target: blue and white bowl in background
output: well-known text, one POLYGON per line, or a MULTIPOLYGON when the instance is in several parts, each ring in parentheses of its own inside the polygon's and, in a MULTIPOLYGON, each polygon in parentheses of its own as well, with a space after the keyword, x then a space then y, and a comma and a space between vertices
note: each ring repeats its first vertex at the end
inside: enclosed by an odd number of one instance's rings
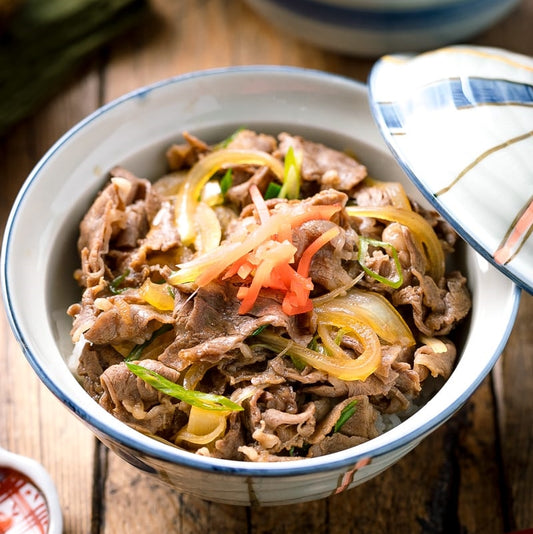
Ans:
POLYGON ((373 57, 394 52, 417 52, 437 48, 452 43, 461 42, 488 28, 509 13, 517 4, 519 0, 246 0, 250 6, 275 27, 296 38, 324 49, 353 55, 373 57))

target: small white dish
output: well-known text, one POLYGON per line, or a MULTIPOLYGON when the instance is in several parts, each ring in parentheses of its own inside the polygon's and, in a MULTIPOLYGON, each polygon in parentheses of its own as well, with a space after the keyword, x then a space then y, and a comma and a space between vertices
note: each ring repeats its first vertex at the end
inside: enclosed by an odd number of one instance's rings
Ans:
POLYGON ((499 49, 473 46, 453 46, 415 56, 403 55, 386 56, 375 65, 370 76, 369 89, 373 113, 386 141, 407 173, 427 199, 455 228, 466 241, 518 285, 529 292, 533 290, 533 58, 499 49))
POLYGON ((30 458, 10 452, 0 447, 0 531, 4 534, 61 534, 63 525, 61 508, 56 488, 49 474, 41 464, 30 458))

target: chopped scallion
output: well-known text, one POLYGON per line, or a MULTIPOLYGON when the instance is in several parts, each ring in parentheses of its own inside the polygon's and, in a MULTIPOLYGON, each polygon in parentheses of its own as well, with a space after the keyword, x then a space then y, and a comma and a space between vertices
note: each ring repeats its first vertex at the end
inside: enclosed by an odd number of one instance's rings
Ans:
POLYGON ((216 145, 214 146, 215 150, 227 148, 229 144, 233 141, 238 134, 246 128, 242 127, 244 126, 240 127, 235 131, 223 140, 216 145))
POLYGON ((333 431, 338 433, 344 425, 354 414, 356 410, 357 400, 353 400, 344 407, 336 423, 335 423, 333 431))
POLYGON ((119 294, 126 290, 128 288, 119 288, 119 287, 129 274, 129 269, 126 269, 126 271, 112 280, 109 284, 109 289, 114 295, 119 294))
POLYGON ((349 330, 350 329, 344 328, 340 328, 337 332, 335 339, 336 340, 334 340, 337 345, 340 345, 344 336, 349 330))
POLYGON ((220 181, 220 189, 222 194, 225 195, 230 188, 232 187, 233 181, 232 169, 228 169, 223 176, 220 181))
POLYGON ((142 366, 127 362, 126 365, 131 372, 159 391, 196 407, 211 411, 243 411, 242 406, 221 395, 206 393, 192 390, 188 390, 182 386, 171 381, 159 374, 142 366))
POLYGON ((265 200, 276 198, 279 196, 281 189, 281 185, 274 182, 270 182, 265 192, 264 197, 265 200))
POLYGON ((366 273, 378 281, 396 289, 400 287, 403 283, 403 273, 396 248, 392 244, 362 236, 360 236, 359 241, 358 262, 366 273), (397 276, 393 279, 384 277, 379 274, 368 267, 365 262, 369 245, 382 248, 386 250, 388 254, 392 256, 396 270, 397 276))
POLYGON ((267 324, 266 324, 259 326, 257 329, 252 332, 251 336, 255 336, 260 334, 262 332, 270 325, 267 324))
POLYGON ((300 174, 301 156, 298 158, 292 146, 289 148, 285 157, 284 168, 284 182, 278 196, 281 198, 296 199, 299 197, 300 187, 300 174))
POLYGON ((148 345, 152 343, 154 339, 172 329, 174 327, 170 324, 164 324, 158 329, 154 331, 150 339, 141 344, 136 345, 125 359, 126 362, 129 362, 140 359, 141 355, 143 351, 148 345))

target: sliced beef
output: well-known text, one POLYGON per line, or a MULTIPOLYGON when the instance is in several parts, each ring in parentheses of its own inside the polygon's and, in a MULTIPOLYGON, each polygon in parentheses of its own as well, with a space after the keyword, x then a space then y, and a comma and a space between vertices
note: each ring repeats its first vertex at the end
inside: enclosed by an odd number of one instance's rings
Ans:
POLYGON ((176 338, 160 358, 163 363, 179 370, 198 360, 217 362, 224 358, 226 354, 239 346, 243 341, 260 327, 267 325, 286 329, 296 337, 298 333, 295 318, 287 316, 281 309, 281 304, 277 300, 263 297, 258 300, 248 315, 238 315, 240 303, 236 296, 237 288, 229 284, 220 284, 213 282, 199 289, 194 298, 181 309, 176 319, 176 338))
POLYGON ((416 202, 412 202, 413 210, 423 216, 425 220, 429 222, 430 226, 433 228, 443 247, 445 254, 449 254, 454 251, 457 240, 457 234, 451 225, 436 212, 436 211, 423 208, 422 206, 416 202))
MULTIPOLYGON (((75 275, 83 289, 81 300, 67 310, 73 321, 71 336, 77 347, 70 363, 77 362, 77 376, 88 393, 117 418, 141 432, 176 444, 176 434, 187 424, 190 406, 153 388, 128 370, 123 359, 132 353, 142 365, 187 388, 226 396, 245 409, 228 413, 226 430, 221 437, 201 446, 177 442, 199 455, 246 461, 287 461, 332 453, 374 438, 391 423, 411 414, 423 389, 450 376, 456 359, 456 346, 446 336, 468 314, 471 304, 465 277, 453 271, 437 282, 427 275, 426 255, 407 226, 372 218, 347 217, 347 202, 372 206, 389 206, 397 200, 393 188, 365 182, 366 168, 348 155, 300 137, 282 133, 276 138, 244 129, 225 142, 229 149, 262 151, 282 159, 291 145, 302 158, 301 172, 303 200, 273 198, 266 201, 270 214, 290 218, 308 213, 313 206, 339 206, 330 220, 309 220, 283 235, 295 245, 294 264, 298 263, 307 248, 332 227, 339 233, 315 253, 309 265, 313 299, 333 290, 342 295, 351 282, 386 296, 404 317, 418 345, 381 343, 381 362, 366 380, 344 381, 305 364, 290 351, 291 343, 325 352, 316 328, 320 315, 313 310, 289 317, 282 311, 283 289, 263 288, 249 313, 239 314, 240 302, 237 293, 244 280, 237 274, 197 288, 193 282, 169 287, 173 298, 173 310, 161 310, 145 301, 139 288, 147 281, 169 283, 176 265, 196 256, 194 247, 181 244, 172 195, 190 167, 217 149, 185 131, 183 144, 169 148, 167 164, 179 174, 152 188, 150 183, 119 167, 111 171, 111 179, 80 223, 79 251, 82 265, 75 275), (397 289, 364 275, 358 258, 361 235, 391 244, 397 250, 404 284, 397 289), (280 353, 266 346, 263 327, 285 337, 290 345, 280 353), (350 404, 355 402, 354 410, 339 427, 339 421, 350 404)), ((249 188, 254 183, 263 194, 274 178, 268 166, 244 165, 232 167, 233 184, 225 194, 225 203, 214 208, 221 225, 223 239, 237 244, 262 222, 256 206, 250 199, 249 188)), ((388 279, 397 271, 388 247, 369 247, 365 265, 388 279)), ((446 253, 454 249, 456 235, 435 213, 413 204, 413 209, 422 215, 436 231, 446 253)), ((363 351, 363 341, 347 332, 334 333, 342 349, 353 357, 363 351)), ((251 282, 253 270, 244 283, 251 282)))
POLYGON ((293 447, 302 447, 313 432, 315 427, 315 421, 314 414, 315 410, 313 402, 302 406, 300 412, 294 391, 286 385, 280 385, 271 390, 264 390, 250 399, 250 418, 247 423, 253 439, 264 449, 272 453, 278 453, 284 450, 288 451, 293 447))
MULTIPOLYGON (((90 343, 100 344, 117 343, 128 341, 138 344, 142 343, 149 339, 154 332, 164 324, 173 324, 172 312, 162 312, 147 303, 129 302, 126 295, 117 295, 101 301, 103 309, 96 311, 89 329, 84 332, 85 337, 90 343)), ((96 301, 97 306, 100 301, 96 301)))
POLYGON ((188 132, 183 132, 183 136, 186 142, 181 144, 172 144, 166 153, 167 165, 171 171, 175 171, 191 167, 199 160, 200 156, 206 153, 210 150, 207 144, 188 132))
MULTIPOLYGON (((129 258, 127 267, 135 271, 140 269, 147 264, 148 260, 156 254, 168 252, 169 250, 178 249, 181 245, 180 236, 175 221, 175 211, 170 202, 164 201, 154 218, 150 228, 143 239, 139 243, 138 247, 131 254, 129 258)), ((174 267, 176 262, 176 257, 171 265, 174 267)), ((171 262, 170 256, 167 261, 171 262)))
POLYGON ((214 450, 212 456, 232 460, 244 460, 243 454, 239 450, 240 447, 245 446, 246 442, 240 418, 236 412, 233 412, 228 418, 228 427, 224 436, 216 441, 214 445, 214 450))
POLYGON ((327 290, 332 290, 350 283, 352 278, 343 267, 342 262, 352 256, 355 242, 355 237, 352 230, 346 231, 331 221, 317 220, 304 223, 293 231, 293 244, 298 248, 295 257, 297 262, 307 247, 324 233, 333 227, 339 228, 339 234, 323 247, 314 255, 310 265, 309 274, 314 284, 318 284, 327 290))
POLYGON ((81 302, 73 304, 68 308, 67 312, 73 319, 70 335, 74 343, 77 343, 80 339, 83 333, 90 329, 94 322, 95 316, 97 312, 94 303, 100 293, 106 289, 107 285, 102 277, 99 284, 86 288, 83 292, 81 302))
POLYGON ((277 140, 272 136, 261 133, 257 133, 249 129, 245 129, 237 132, 227 145, 227 148, 243 150, 255 150, 265 152, 271 154, 277 148, 277 140))
POLYGON ((137 241, 146 235, 151 221, 159 208, 160 200, 158 196, 152 193, 150 183, 146 180, 138 178, 121 168, 111 170, 112 180, 99 195, 80 223, 80 235, 78 241, 78 248, 81 258, 81 269, 77 274, 78 281, 84 287, 96 285, 106 274, 106 256, 112 246, 125 247, 133 247, 137 245, 137 241))
POLYGON ((228 201, 240 211, 247 205, 251 203, 251 198, 249 192, 250 185, 256 185, 263 194, 271 181, 271 176, 268 167, 265 166, 260 168, 252 174, 244 181, 230 187, 225 196, 228 201))
POLYGON ((378 432, 376 428, 377 411, 369 402, 368 396, 362 395, 351 396, 338 403, 325 418, 321 420, 312 436, 309 437, 309 443, 314 444, 322 442, 325 437, 335 432, 335 426, 341 416, 344 409, 351 403, 355 403, 353 413, 340 428, 338 432, 348 436, 357 436, 366 440, 377 436, 378 432))
MULTIPOLYGON (((110 367, 105 370, 101 377, 103 392, 100 403, 103 407, 122 421, 146 433, 168 437, 174 428, 184 425, 187 419, 186 414, 180 411, 178 401, 167 395, 159 392, 143 380, 132 374, 125 365, 121 363, 110 367)), ((153 360, 144 360, 139 364, 174 382, 178 380, 178 373, 153 360)))
POLYGON ((341 451, 358 445, 369 440, 360 436, 350 436, 340 433, 335 433, 330 436, 326 436, 323 440, 310 447, 308 454, 308 457, 317 457, 341 451))
POLYGON ((95 400, 99 400, 104 390, 103 389, 100 378, 106 369, 113 365, 117 365, 123 361, 124 357, 109 345, 97 346, 92 345, 88 342, 84 343, 77 367, 77 373, 81 381, 84 388, 95 400))
POLYGON ((414 357, 414 369, 420 375, 420 380, 424 380, 429 374, 434 377, 440 376, 448 379, 454 367, 456 356, 456 347, 451 341, 445 338, 441 338, 434 341, 433 345, 423 345, 416 350, 414 357))
POLYGON ((322 188, 332 188, 342 191, 349 191, 364 179, 367 175, 367 168, 348 155, 321 144, 306 140, 299 136, 292 136, 287 133, 282 133, 278 136, 280 152, 284 157, 291 146, 296 153, 302 154, 301 175, 303 180, 319 182, 322 188))
POLYGON ((468 314, 471 304, 470 294, 466 284, 466 278, 456 270, 445 277, 445 287, 438 287, 432 278, 413 271, 419 281, 419 285, 405 287, 394 293, 392 298, 394 306, 402 306, 407 305, 412 307, 413 319, 417 328, 424 334, 428 336, 436 336, 448 335, 453 328, 468 314))

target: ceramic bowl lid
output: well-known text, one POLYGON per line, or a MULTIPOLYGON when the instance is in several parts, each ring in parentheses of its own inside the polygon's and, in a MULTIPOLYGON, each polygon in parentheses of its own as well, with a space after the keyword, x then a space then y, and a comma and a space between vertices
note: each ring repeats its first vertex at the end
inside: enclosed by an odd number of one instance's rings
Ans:
POLYGON ((453 46, 415 56, 407 55, 385 56, 376 63, 370 75, 369 86, 372 111, 384 138, 406 172, 424 195, 466 241, 522 288, 533 294, 533 58, 498 49, 472 46, 453 46))

